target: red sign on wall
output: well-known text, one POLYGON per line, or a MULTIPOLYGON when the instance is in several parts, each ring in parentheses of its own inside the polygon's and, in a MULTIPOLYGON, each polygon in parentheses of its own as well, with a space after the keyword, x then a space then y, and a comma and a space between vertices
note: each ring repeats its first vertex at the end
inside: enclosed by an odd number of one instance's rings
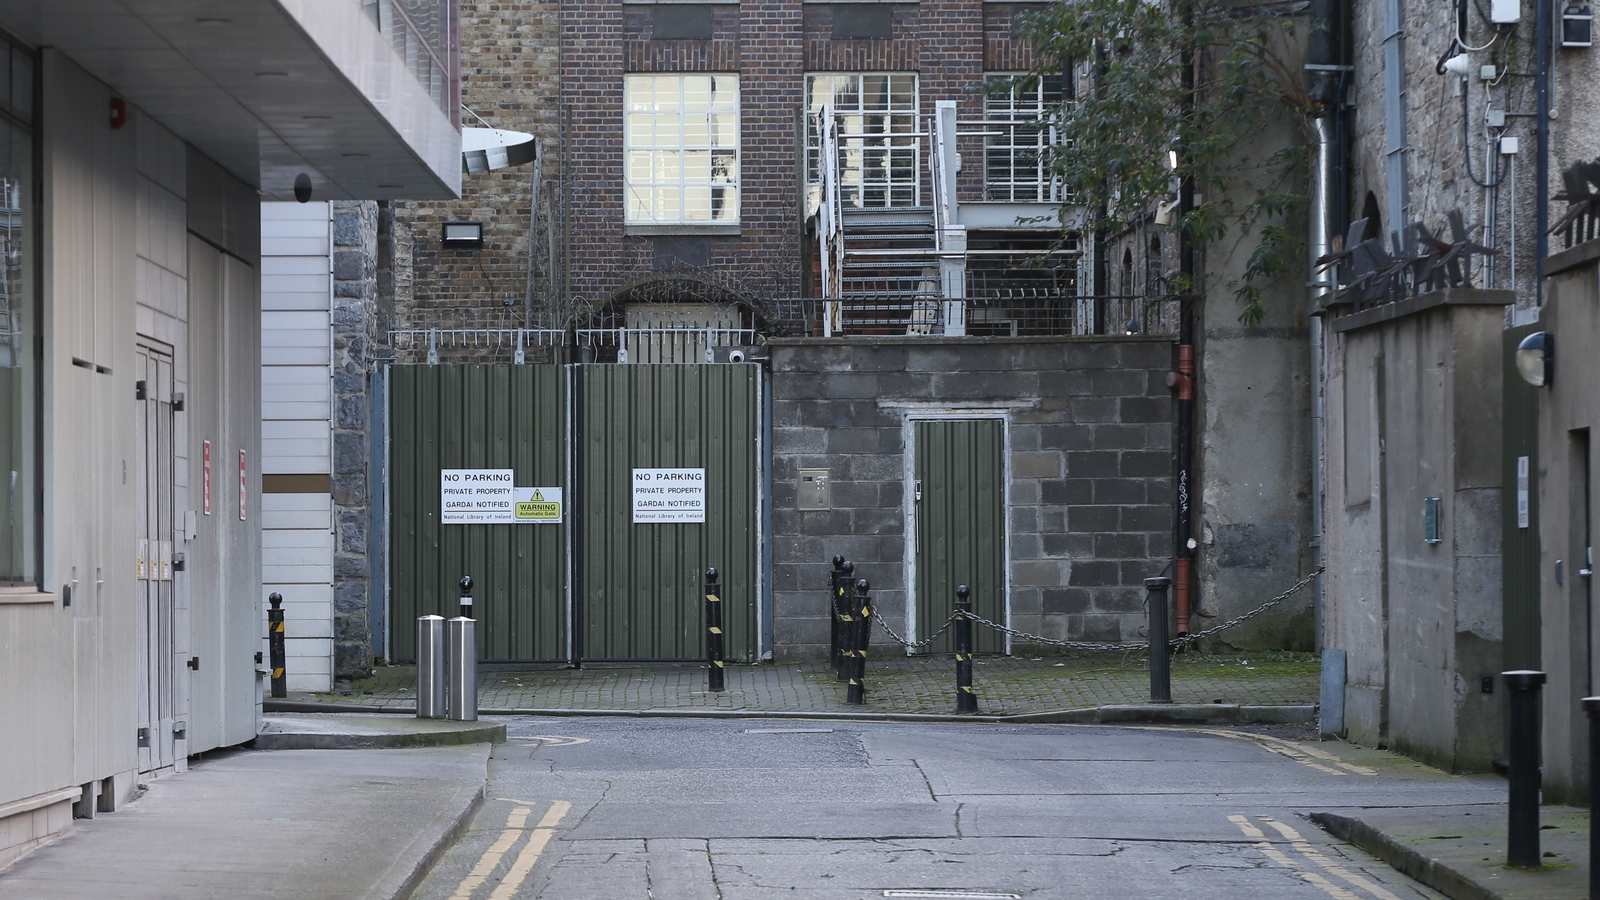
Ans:
POLYGON ((203 446, 203 511, 205 515, 212 515, 212 446, 210 441, 204 441, 203 446))
POLYGON ((248 493, 247 488, 247 476, 246 451, 240 449, 239 454, 239 518, 241 522, 246 520, 248 493))

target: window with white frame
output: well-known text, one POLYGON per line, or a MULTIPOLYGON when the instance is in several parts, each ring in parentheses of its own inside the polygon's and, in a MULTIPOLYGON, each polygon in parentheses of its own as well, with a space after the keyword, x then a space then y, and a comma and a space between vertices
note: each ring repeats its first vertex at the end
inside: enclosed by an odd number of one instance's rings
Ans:
POLYGON ((630 224, 736 224, 739 219, 739 88, 737 75, 711 74, 646 74, 624 76, 626 222, 630 224))
POLYGON ((807 75, 807 155, 808 209, 814 212, 819 205, 821 185, 819 115, 830 105, 837 122, 839 181, 843 205, 860 208, 910 206, 918 204, 923 138, 918 135, 919 108, 917 75, 908 73, 830 73, 807 75))
POLYGON ((1056 128, 1048 122, 1050 112, 1062 100, 1062 79, 1058 76, 1039 77, 1025 74, 991 73, 986 78, 985 119, 982 130, 984 137, 984 195, 986 200, 1016 202, 1058 201, 1062 199, 1059 182, 1049 171, 1049 149, 1060 140, 1056 128))

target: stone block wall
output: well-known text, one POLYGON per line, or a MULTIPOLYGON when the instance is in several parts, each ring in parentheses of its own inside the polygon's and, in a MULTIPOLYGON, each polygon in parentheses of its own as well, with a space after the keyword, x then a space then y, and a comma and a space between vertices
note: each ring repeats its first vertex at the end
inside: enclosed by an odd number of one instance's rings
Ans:
MULTIPOLYGON (((1163 570, 1171 553, 1173 400, 1164 380, 1173 363, 1169 337, 1131 336, 1088 338, 855 338, 832 340, 775 340, 772 346, 774 639, 777 660, 819 658, 827 653, 829 626, 823 611, 832 556, 845 555, 874 585, 875 608, 898 631, 907 623, 904 423, 908 413, 1005 413, 1011 474, 1007 503, 1011 626, 1056 640, 1133 641, 1144 635, 1142 580, 1163 570), (829 469, 833 509, 797 510, 799 468, 829 469)), ((1013 648, 1024 653, 1043 648, 1020 643, 1013 648)))
POLYGON ((331 482, 334 527, 333 640, 335 678, 348 678, 369 672, 373 661, 370 605, 374 598, 371 591, 369 537, 372 532, 369 439, 371 416, 369 381, 375 369, 374 351, 380 328, 378 284, 379 204, 371 201, 337 201, 333 203, 333 396, 332 417, 333 471, 331 482))

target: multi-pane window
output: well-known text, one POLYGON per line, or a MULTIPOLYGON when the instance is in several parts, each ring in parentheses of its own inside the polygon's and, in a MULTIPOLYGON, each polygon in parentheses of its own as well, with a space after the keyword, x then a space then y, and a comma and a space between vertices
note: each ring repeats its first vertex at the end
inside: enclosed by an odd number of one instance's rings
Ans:
POLYGON ((1062 99, 1062 82, 1059 76, 1042 77, 1007 74, 990 74, 987 79, 984 132, 984 187, 986 200, 1017 202, 1057 201, 1061 199, 1059 183, 1049 172, 1048 149, 1059 140, 1055 127, 1049 124, 1049 113, 1062 99))
POLYGON ((738 76, 696 74, 692 75, 630 75, 625 77, 625 162, 626 221, 631 224, 735 224, 739 218, 739 115, 738 76))
POLYGON ((27 121, 31 113, 34 58, 0 40, 0 160, 0 587, 37 581, 39 515, 37 505, 38 370, 35 346, 39 325, 30 264, 37 232, 31 203, 33 136, 17 123, 27 121))
POLYGON ((917 75, 913 74, 832 73, 807 76, 807 163, 809 208, 814 211, 820 202, 821 185, 819 116, 825 107, 831 106, 837 124, 839 181, 843 205, 863 208, 917 205, 923 137, 919 136, 917 75))

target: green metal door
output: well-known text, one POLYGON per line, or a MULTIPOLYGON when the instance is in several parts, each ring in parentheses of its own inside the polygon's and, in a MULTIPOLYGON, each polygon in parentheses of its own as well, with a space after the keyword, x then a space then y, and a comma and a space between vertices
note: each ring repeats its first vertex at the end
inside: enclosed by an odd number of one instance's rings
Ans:
POLYGON ((754 662, 757 646, 758 464, 760 369, 752 365, 589 365, 576 367, 579 432, 577 440, 577 608, 584 660, 683 660, 704 658, 702 574, 710 566, 720 570, 727 660, 754 662), (650 468, 704 469, 705 509, 704 523, 634 523, 633 470, 650 468))
POLYGON ((1503 336, 1503 570, 1503 669, 1541 669, 1540 610, 1540 546, 1538 524, 1538 389, 1521 379, 1515 364, 1515 349, 1522 339, 1541 328, 1538 324, 1508 329, 1503 336), (1526 508, 1519 511, 1520 484, 1526 484, 1526 508))
POLYGON ((425 614, 457 616, 460 576, 473 576, 480 659, 490 661, 567 660, 566 550, 563 524, 441 524, 441 469, 512 469, 518 487, 558 487, 565 484, 566 410, 563 369, 559 366, 520 365, 393 366, 390 370, 391 575, 392 661, 409 662, 415 659, 415 618, 425 614))
MULTIPOLYGON (((922 639, 936 631, 953 612, 956 588, 962 583, 971 587, 974 612, 1004 625, 1008 614, 1005 593, 1004 423, 997 419, 915 420, 914 424, 914 506, 916 550, 914 582, 917 634, 922 639)), ((975 651, 1005 652, 1004 636, 980 625, 974 628, 975 651)), ((930 652, 953 652, 955 648, 952 631, 929 648, 930 652)))

